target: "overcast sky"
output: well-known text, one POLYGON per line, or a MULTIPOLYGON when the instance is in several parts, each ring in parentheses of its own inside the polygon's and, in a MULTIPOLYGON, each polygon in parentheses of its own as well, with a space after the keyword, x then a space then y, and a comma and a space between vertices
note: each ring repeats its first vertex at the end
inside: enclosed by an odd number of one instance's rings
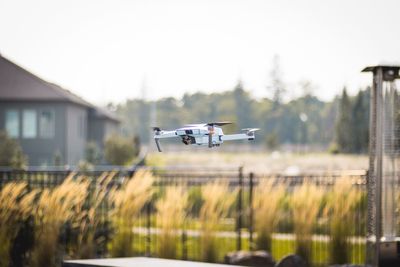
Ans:
MULTIPOLYGON (((255 97, 266 97, 273 56, 279 55, 284 80, 290 89, 306 79, 316 86, 315 94, 325 100, 331 99, 346 85, 352 93, 371 82, 371 75, 359 73, 364 66, 384 62, 400 62, 400 0, 365 0, 361 1, 339 0, 278 0, 218 0, 182 1, 152 0, 68 0, 64 1, 46 0, 40 1, 0 0, 0 54, 47 80, 58 84, 95 103, 119 102, 143 95, 143 84, 147 86, 146 97, 151 99, 169 96, 182 96, 184 92, 204 91, 211 92, 232 89, 239 78, 255 97)), ((292 89, 290 95, 295 96, 300 92, 292 89)))

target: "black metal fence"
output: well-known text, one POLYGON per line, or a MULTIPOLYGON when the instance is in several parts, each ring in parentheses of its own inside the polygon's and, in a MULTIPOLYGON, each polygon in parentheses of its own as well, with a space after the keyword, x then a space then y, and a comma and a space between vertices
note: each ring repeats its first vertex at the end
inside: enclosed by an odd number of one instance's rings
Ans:
MULTIPOLYGON (((254 241, 257 234, 254 229, 254 217, 256 212, 253 207, 254 190, 263 179, 273 178, 286 184, 289 191, 306 181, 310 181, 322 188, 328 188, 332 186, 337 178, 344 176, 352 180, 353 185, 364 191, 366 183, 366 171, 307 174, 291 176, 279 174, 257 174, 250 172, 244 172, 242 167, 231 169, 201 169, 165 168, 161 169, 151 168, 156 178, 154 185, 157 190, 162 190, 169 186, 181 185, 189 189, 194 197, 206 183, 221 179, 228 181, 231 189, 237 191, 237 197, 228 217, 217 234, 218 242, 218 262, 223 261, 223 255, 230 251, 255 249, 254 241)), ((21 171, 2 169, 0 173, 0 190, 6 182, 25 181, 30 189, 38 189, 51 188, 61 184, 69 175, 86 177, 91 183, 90 188, 94 188, 97 178, 107 170, 94 171, 74 172, 70 170, 29 170, 21 171)), ((141 213, 133 230, 135 235, 134 242, 135 253, 138 255, 157 256, 157 240, 159 231, 157 227, 155 202, 157 198, 152 198, 145 206, 141 213)), ((202 261, 200 239, 201 232, 195 220, 189 221, 175 234, 180 235, 181 243, 179 247, 178 259, 202 261)), ((290 219, 279 223, 277 232, 273 236, 272 256, 277 260, 290 253, 294 253, 295 247, 295 237, 293 233, 293 223, 290 219)), ((354 216, 355 234, 351 239, 351 263, 363 263, 365 256, 365 216, 366 208, 363 203, 358 209, 354 216)), ((313 241, 312 261, 314 266, 324 266, 328 263, 329 232, 325 222, 318 222, 313 241)), ((98 257, 108 257, 107 242, 112 234, 108 213, 110 206, 102 205, 101 214, 103 221, 101 225, 97 230, 106 242, 97 249, 98 257)), ((135 169, 120 169, 114 171, 112 185, 118 187, 125 180, 133 176, 135 169)), ((62 239, 67 245, 72 229, 66 229, 62 239)), ((199 202, 192 206, 192 218, 197 216, 199 202)), ((26 238, 17 238, 17 242, 26 242, 26 238)), ((18 252, 12 254, 18 258, 18 252)))

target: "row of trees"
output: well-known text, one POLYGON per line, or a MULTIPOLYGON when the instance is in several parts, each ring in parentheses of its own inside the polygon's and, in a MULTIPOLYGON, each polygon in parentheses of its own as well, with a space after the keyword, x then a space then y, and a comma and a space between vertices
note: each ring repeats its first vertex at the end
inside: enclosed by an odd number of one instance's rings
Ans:
POLYGON ((281 144, 319 145, 327 148, 331 146, 332 152, 359 153, 367 151, 368 131, 369 90, 360 90, 356 97, 349 97, 345 88, 341 97, 337 97, 331 101, 325 102, 320 100, 312 94, 309 83, 303 83, 303 96, 284 102, 281 97, 282 89, 277 90, 271 98, 256 99, 250 95, 249 91, 244 88, 242 83, 238 82, 233 90, 217 93, 208 94, 199 92, 192 94, 186 94, 180 99, 170 97, 154 101, 148 101, 141 99, 132 99, 113 107, 122 119, 123 134, 139 136, 142 142, 148 142, 151 135, 150 127, 155 126, 171 129, 190 123, 196 123, 223 120, 233 121, 235 124, 223 128, 226 133, 237 131, 243 128, 254 127, 262 128, 255 142, 266 144, 268 148, 275 149, 281 144), (156 118, 152 123, 152 115, 156 118), (150 125, 154 122, 158 125, 150 125))

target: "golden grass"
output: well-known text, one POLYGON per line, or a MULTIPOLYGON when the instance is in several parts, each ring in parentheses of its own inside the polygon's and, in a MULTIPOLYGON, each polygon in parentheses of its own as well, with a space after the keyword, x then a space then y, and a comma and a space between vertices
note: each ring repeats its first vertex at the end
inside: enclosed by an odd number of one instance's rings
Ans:
POLYGON ((136 220, 145 204, 151 199, 153 192, 152 186, 154 179, 153 175, 148 171, 142 170, 138 170, 133 177, 125 182, 122 187, 111 196, 113 207, 111 213, 111 217, 115 231, 115 234, 110 245, 110 252, 112 257, 120 257, 131 256, 134 254, 133 245, 133 228, 135 220, 136 220))
POLYGON ((88 208, 81 211, 75 218, 74 225, 78 230, 77 240, 72 252, 74 258, 94 258, 97 246, 106 241, 95 237, 96 230, 101 222, 102 224, 100 211, 101 205, 108 201, 108 198, 113 191, 110 187, 112 180, 115 175, 115 171, 109 173, 102 173, 96 180, 95 187, 89 195, 88 204, 88 208))
POLYGON ((294 232, 296 240, 296 254, 300 255, 307 263, 311 263, 312 247, 312 236, 320 209, 322 199, 324 192, 324 190, 310 182, 304 181, 302 185, 294 189, 291 199, 291 205, 293 214, 294 226, 294 232))
POLYGON ((227 217, 229 210, 235 200, 237 194, 237 190, 233 192, 229 191, 228 181, 224 180, 216 180, 215 182, 211 182, 202 187, 202 197, 204 202, 200 210, 200 221, 202 234, 201 237, 201 247, 203 260, 207 262, 215 262, 217 259, 217 254, 218 250, 215 235, 221 220, 227 217))
POLYGON ((161 232, 157 239, 157 257, 176 259, 177 255, 178 245, 180 238, 178 234, 178 230, 183 228, 184 221, 187 215, 188 201, 188 194, 182 186, 171 186, 166 188, 165 196, 159 199, 156 203, 157 214, 156 219, 158 228, 160 228, 161 232))
POLYGON ((36 267, 49 266, 59 266, 61 259, 60 250, 58 242, 62 226, 68 221, 76 221, 74 217, 82 213, 83 206, 88 192, 89 183, 83 179, 73 180, 74 174, 70 174, 62 184, 51 190, 45 188, 42 192, 34 210, 35 228, 35 244, 32 253, 31 266, 36 267))
POLYGON ((286 186, 274 179, 268 179, 262 181, 257 187, 255 191, 254 201, 255 219, 255 229, 257 233, 256 248, 260 250, 265 250, 271 252, 272 246, 272 235, 276 228, 281 216, 281 203, 286 193, 286 186))
POLYGON ((332 190, 328 196, 327 203, 324 209, 324 215, 329 223, 330 237, 330 262, 333 264, 342 264, 350 262, 350 248, 349 239, 354 231, 354 224, 353 220, 355 217, 355 206, 361 201, 362 195, 361 191, 356 189, 352 184, 350 177, 343 177, 336 180, 332 190))
POLYGON ((10 249, 22 225, 28 218, 31 214, 34 200, 37 193, 36 191, 27 192, 27 183, 16 183, 12 182, 5 185, 0 192, 0 267, 8 267, 10 263, 10 249))

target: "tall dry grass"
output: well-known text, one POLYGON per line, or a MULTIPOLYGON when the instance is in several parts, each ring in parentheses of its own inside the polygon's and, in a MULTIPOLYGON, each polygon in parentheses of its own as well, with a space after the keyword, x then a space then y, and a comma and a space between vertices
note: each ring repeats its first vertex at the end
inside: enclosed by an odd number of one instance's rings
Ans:
POLYGON ((294 231, 296 242, 296 254, 300 255, 308 264, 311 262, 312 252, 312 236, 319 213, 321 205, 321 201, 324 193, 324 190, 310 182, 304 181, 302 185, 294 189, 291 199, 291 203, 294 225, 294 231))
POLYGON ((178 230, 182 229, 187 215, 188 201, 188 192, 181 186, 171 186, 166 189, 165 195, 156 202, 157 216, 157 226, 162 230, 157 240, 157 251, 159 257, 173 259, 177 258, 178 245, 180 238, 178 234, 178 230))
POLYGON ((255 191, 254 201, 255 219, 255 229, 257 233, 256 248, 260 250, 265 250, 271 252, 272 246, 272 235, 276 228, 279 222, 281 215, 281 207, 282 201, 286 194, 286 189, 285 185, 281 183, 276 181, 276 179, 268 179, 262 181, 257 187, 255 191))
POLYGON ((361 191, 356 189, 353 185, 349 177, 343 177, 336 180, 335 184, 331 192, 329 192, 326 205, 324 209, 324 215, 329 223, 330 237, 330 247, 329 251, 330 261, 333 264, 344 264, 350 262, 351 251, 349 241, 349 239, 354 232, 353 221, 355 217, 355 206, 361 201, 362 195, 361 191))
POLYGON ((0 267, 6 267, 10 266, 10 250, 15 239, 22 225, 28 218, 31 214, 33 205, 37 191, 32 191, 27 194, 27 183, 16 183, 12 182, 5 185, 0 192, 0 267))
POLYGON ((153 185, 154 178, 150 171, 138 170, 133 177, 125 182, 122 187, 113 194, 111 198, 113 206, 111 213, 112 222, 115 230, 115 234, 110 245, 110 252, 113 257, 119 257, 132 256, 134 252, 133 247, 133 238, 134 240, 133 227, 135 222, 145 204, 149 201, 153 193, 152 183, 153 185))
POLYGON ((72 249, 72 254, 74 258, 84 259, 85 258, 92 258, 96 256, 96 249, 100 244, 105 242, 105 240, 95 236, 97 229, 102 222, 101 205, 105 205, 108 204, 109 198, 112 194, 114 190, 111 187, 111 183, 116 172, 109 172, 111 173, 104 172, 97 178, 93 189, 90 193, 87 201, 88 207, 79 211, 81 212, 75 216, 74 226, 78 229, 78 233, 76 243, 72 249))
POLYGON ((224 180, 217 180, 217 181, 209 183, 202 187, 201 193, 202 191, 203 204, 200 210, 200 221, 202 234, 201 237, 201 247, 203 260, 207 262, 216 262, 218 255, 217 253, 219 249, 217 246, 216 237, 216 231, 218 230, 218 226, 222 219, 226 218, 230 208, 234 202, 237 194, 237 190, 233 192, 229 191, 228 181, 224 180))
POLYGON ((35 242, 31 257, 31 267, 55 266, 59 266, 61 259, 60 246, 58 241, 62 227, 67 221, 75 221, 74 216, 79 216, 82 212, 83 207, 87 194, 89 185, 88 181, 81 179, 74 180, 74 174, 70 174, 62 184, 52 189, 44 189, 41 194, 36 206, 33 211, 34 213, 35 225, 34 230, 35 242))

